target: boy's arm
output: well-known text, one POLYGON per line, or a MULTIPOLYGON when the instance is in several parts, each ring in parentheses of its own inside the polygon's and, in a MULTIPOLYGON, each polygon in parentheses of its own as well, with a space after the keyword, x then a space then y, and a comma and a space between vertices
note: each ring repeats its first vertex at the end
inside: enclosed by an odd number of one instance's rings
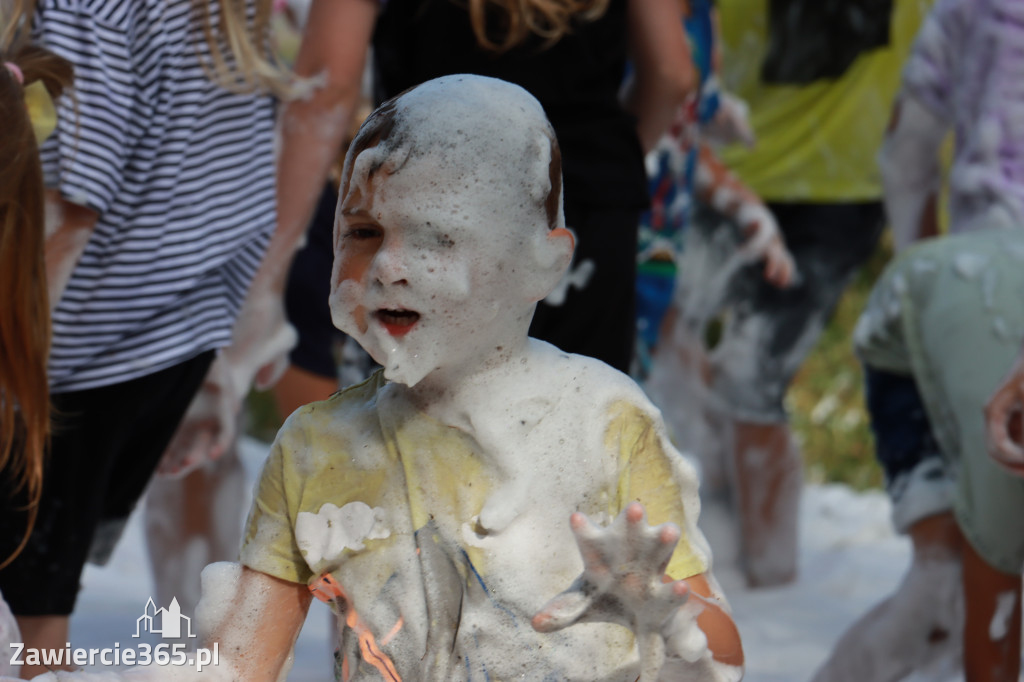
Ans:
MULTIPOLYGON (((204 640, 203 646, 212 650, 216 643, 219 661, 198 671, 190 667, 149 665, 126 670, 95 673, 80 671, 71 672, 55 671, 32 678, 37 682, 235 682, 277 682, 282 669, 287 663, 306 616, 311 597, 306 585, 284 581, 242 566, 240 578, 234 585, 219 584, 215 590, 208 592, 205 580, 203 597, 197 609, 197 617, 202 628, 211 630, 212 634, 204 640)), ((0 682, 8 682, 11 678, 0 676, 0 682)))
POLYGON ((235 678, 249 682, 276 682, 292 651, 293 646, 305 620, 311 599, 311 595, 306 585, 282 580, 243 566, 237 588, 230 602, 230 609, 223 613, 219 622, 212 626, 211 636, 205 646, 210 649, 217 642, 222 658, 232 666, 235 678))
MULTIPOLYGON (((739 632, 729 613, 722 605, 722 598, 713 591, 706 572, 683 580, 690 591, 690 598, 697 606, 696 625, 708 640, 708 646, 713 658, 719 663, 738 668, 743 667, 743 646, 739 636, 739 632)), ((670 656, 683 657, 689 640, 687 631, 693 618, 692 613, 684 607, 679 609, 674 617, 674 622, 667 626, 668 652, 670 656)))
MULTIPOLYGON (((714 592, 706 573, 684 579, 691 592, 691 599, 697 600, 702 608, 696 617, 696 625, 704 634, 713 659, 729 666, 740 667, 744 666, 744 655, 739 631, 731 616, 723 607, 721 597, 714 592)), ((686 623, 691 617, 683 608, 674 617, 682 622, 669 624, 669 635, 668 654, 679 656, 684 645, 673 641, 676 628, 686 628, 686 623)), ((681 631, 677 633, 685 640, 685 633, 681 631)))

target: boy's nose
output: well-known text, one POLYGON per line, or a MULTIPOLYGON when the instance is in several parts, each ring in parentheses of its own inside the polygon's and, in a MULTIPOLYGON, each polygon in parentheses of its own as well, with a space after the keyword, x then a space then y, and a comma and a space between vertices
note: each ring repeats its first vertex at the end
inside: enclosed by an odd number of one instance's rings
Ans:
POLYGON ((394 245, 384 244, 375 256, 373 264, 373 276, 376 281, 383 285, 408 284, 408 270, 405 256, 400 245, 394 245))

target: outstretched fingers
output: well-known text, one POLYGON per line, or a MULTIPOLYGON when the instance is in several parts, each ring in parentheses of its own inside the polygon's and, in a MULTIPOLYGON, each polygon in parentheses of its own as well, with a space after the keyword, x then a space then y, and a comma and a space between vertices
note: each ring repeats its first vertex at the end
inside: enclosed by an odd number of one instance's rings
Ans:
POLYGON ((684 581, 666 582, 665 571, 682 533, 676 525, 668 523, 653 527, 648 524, 643 506, 633 502, 607 527, 597 527, 583 514, 572 514, 570 523, 584 563, 584 571, 571 586, 547 603, 534 617, 532 622, 535 629, 546 632, 562 629, 580 621, 615 622, 631 628, 636 632, 658 632, 661 626, 689 597, 689 591, 684 581))

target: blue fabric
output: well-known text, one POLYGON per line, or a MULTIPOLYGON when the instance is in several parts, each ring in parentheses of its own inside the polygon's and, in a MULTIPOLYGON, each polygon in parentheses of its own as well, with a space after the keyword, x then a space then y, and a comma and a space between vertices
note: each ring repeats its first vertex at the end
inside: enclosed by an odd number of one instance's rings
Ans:
POLYGON ((883 468, 888 481, 893 481, 903 474, 908 474, 924 459, 941 456, 919 391, 913 377, 878 370, 865 365, 865 392, 867 407, 876 443, 876 457, 883 468))
POLYGON ((638 378, 643 378, 649 369, 649 359, 655 345, 662 320, 671 302, 686 229, 690 218, 698 158, 697 126, 711 119, 719 109, 718 80, 712 77, 712 61, 714 38, 711 0, 694 0, 684 25, 690 40, 693 61, 701 84, 697 99, 678 116, 675 126, 648 156, 648 187, 651 199, 651 207, 641 215, 639 226, 637 286, 638 378))

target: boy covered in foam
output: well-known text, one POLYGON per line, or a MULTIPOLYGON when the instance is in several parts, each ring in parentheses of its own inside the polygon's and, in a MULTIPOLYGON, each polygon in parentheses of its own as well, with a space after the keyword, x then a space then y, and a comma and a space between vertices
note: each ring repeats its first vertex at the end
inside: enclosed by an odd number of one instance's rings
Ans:
POLYGON ((335 325, 352 336, 385 368, 367 381, 297 410, 283 426, 265 466, 247 526, 230 617, 212 631, 239 680, 276 680, 314 594, 341 614, 336 673, 341 680, 534 680, 740 679, 743 656, 737 631, 713 586, 708 547, 696 525, 699 506, 694 472, 666 440, 659 414, 630 379, 596 360, 568 354, 526 335, 536 302, 555 287, 570 262, 574 241, 562 222, 559 149, 540 104, 517 85, 475 76, 452 76, 425 83, 382 106, 364 124, 346 157, 336 229, 331 305, 335 325))
POLYGON ((406 679, 535 679, 634 680, 639 672, 633 632, 617 624, 591 623, 563 628, 578 618, 628 622, 637 629, 648 665, 655 673, 662 632, 672 632, 668 655, 693 659, 692 667, 732 677, 739 669, 713 665, 711 652, 737 667, 742 660, 735 628, 711 591, 708 549, 697 526, 698 502, 694 474, 665 438, 658 414, 631 380, 605 365, 526 337, 535 304, 555 287, 571 260, 572 238, 562 222, 558 144, 538 102, 517 86, 479 76, 452 76, 425 83, 379 108, 364 125, 346 158, 336 230, 331 305, 334 322, 385 367, 369 381, 299 410, 286 422, 264 470, 241 553, 244 566, 310 588, 347 615, 338 653, 341 679, 374 679, 394 673, 406 679), (633 591, 607 584, 609 553, 626 562, 633 591), (652 523, 676 524, 649 531, 635 505, 606 532, 595 527, 611 523, 632 501, 642 504, 652 523), (571 517, 591 573, 540 612, 547 602, 574 583, 584 568, 569 521, 571 517), (688 627, 699 610, 708 645, 693 645, 688 627), (664 573, 687 582, 662 587, 664 573), (593 589, 609 595, 594 601, 593 589))

